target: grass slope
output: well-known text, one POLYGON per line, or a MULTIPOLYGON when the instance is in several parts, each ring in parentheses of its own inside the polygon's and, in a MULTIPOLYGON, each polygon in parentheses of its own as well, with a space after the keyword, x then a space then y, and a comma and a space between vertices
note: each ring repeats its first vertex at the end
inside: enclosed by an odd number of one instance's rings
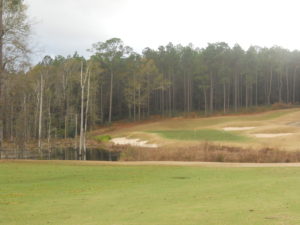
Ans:
POLYGON ((270 225, 283 224, 287 225, 300 224, 300 168, 219 168, 159 166, 98 166, 81 163, 80 164, 65 162, 0 162, 0 224, 11 225, 42 225, 46 224, 61 225, 154 225, 193 225, 197 224, 214 225, 220 224, 225 225, 270 225))
POLYGON ((224 141, 237 142, 241 142, 249 140, 249 138, 244 136, 239 135, 231 132, 227 132, 218 130, 208 129, 203 129, 201 130, 176 130, 156 131, 150 131, 150 133, 155 133, 160 135, 165 138, 171 139, 182 140, 187 140, 206 141, 224 141))
POLYGON ((274 110, 262 113, 258 113, 239 115, 216 116, 201 118, 181 118, 183 117, 165 119, 156 121, 151 121, 132 123, 116 124, 112 127, 105 129, 105 128, 94 131, 91 136, 101 135, 105 134, 109 135, 113 138, 118 137, 137 138, 167 148, 176 149, 180 147, 194 147, 197 142, 217 142, 230 147, 238 147, 250 149, 263 149, 267 148, 291 151, 299 151, 300 125, 299 127, 300 108, 294 108, 292 109, 274 110), (282 133, 291 133, 292 135, 273 138, 258 138, 254 136, 257 134, 270 134, 282 133), (241 131, 223 132, 224 127, 254 127, 254 129, 241 131))

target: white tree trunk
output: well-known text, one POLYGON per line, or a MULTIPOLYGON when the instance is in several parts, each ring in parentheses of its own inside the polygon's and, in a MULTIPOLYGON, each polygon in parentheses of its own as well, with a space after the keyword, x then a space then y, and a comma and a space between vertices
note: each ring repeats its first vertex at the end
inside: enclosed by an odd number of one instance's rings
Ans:
POLYGON ((84 148, 83 155, 83 160, 86 160, 86 140, 87 124, 88 114, 89 104, 90 88, 90 72, 88 75, 87 93, 86 109, 85 114, 85 122, 83 144, 83 150, 84 148))
POLYGON ((39 108, 39 122, 38 139, 38 147, 40 152, 41 152, 42 142, 41 144, 42 128, 42 121, 43 105, 43 95, 44 83, 43 74, 41 74, 40 87, 40 93, 39 97, 40 95, 39 108))
POLYGON ((84 76, 83 71, 83 63, 81 63, 81 71, 80 76, 81 80, 81 111, 80 128, 80 135, 79 152, 79 160, 83 160, 85 158, 82 153, 83 153, 84 149, 84 129, 84 96, 85 84, 87 79, 88 73, 88 67, 84 76))
POLYGON ((109 121, 107 122, 111 123, 112 115, 112 107, 113 91, 113 73, 111 70, 111 76, 110 89, 110 93, 109 108, 109 121))
POLYGON ((48 159, 50 159, 51 151, 51 144, 50 146, 51 142, 50 144, 51 140, 51 121, 52 123, 51 118, 51 102, 49 99, 49 103, 48 116, 48 152, 49 156, 48 159))

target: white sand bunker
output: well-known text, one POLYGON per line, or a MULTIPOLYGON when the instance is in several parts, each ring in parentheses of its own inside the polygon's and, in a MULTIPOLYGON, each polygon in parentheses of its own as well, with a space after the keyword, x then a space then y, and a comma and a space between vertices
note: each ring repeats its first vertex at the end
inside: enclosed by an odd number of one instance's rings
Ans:
POLYGON ((150 144, 146 143, 149 141, 143 141, 139 139, 131 139, 124 137, 120 137, 122 138, 114 138, 109 141, 113 142, 114 144, 121 145, 128 145, 140 147, 152 148, 156 148, 159 146, 156 144, 150 144))
POLYGON ((274 134, 254 134, 255 137, 260 138, 272 138, 286 136, 292 135, 294 133, 278 133, 274 134))
POLYGON ((222 129, 225 131, 237 131, 250 130, 256 128, 254 127, 226 127, 222 129))
POLYGON ((300 121, 296 122, 291 122, 286 125, 294 126, 299 127, 300 127, 300 121))

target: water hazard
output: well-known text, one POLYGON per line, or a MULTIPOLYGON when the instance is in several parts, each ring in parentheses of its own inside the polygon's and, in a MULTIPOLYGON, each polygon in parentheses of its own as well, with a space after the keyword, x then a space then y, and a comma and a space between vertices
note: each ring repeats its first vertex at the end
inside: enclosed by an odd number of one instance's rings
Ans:
MULTIPOLYGON (((27 159, 50 160, 78 160, 78 149, 72 148, 54 148, 56 149, 38 151, 38 150, 33 151, 27 150, 0 150, 0 159, 27 159)), ((86 160, 103 161, 118 161, 120 157, 120 152, 116 151, 111 151, 103 149, 86 149, 86 160)))

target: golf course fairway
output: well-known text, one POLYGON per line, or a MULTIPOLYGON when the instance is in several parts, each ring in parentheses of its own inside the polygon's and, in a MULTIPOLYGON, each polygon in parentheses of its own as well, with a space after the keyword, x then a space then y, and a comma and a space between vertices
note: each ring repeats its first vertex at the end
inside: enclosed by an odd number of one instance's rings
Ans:
POLYGON ((209 225, 249 225, 300 224, 300 167, 236 167, 232 168, 219 166, 215 167, 194 166, 148 165, 106 165, 86 162, 28 161, 0 161, 0 224, 7 225, 141 225, 194 225, 198 224, 209 225))

